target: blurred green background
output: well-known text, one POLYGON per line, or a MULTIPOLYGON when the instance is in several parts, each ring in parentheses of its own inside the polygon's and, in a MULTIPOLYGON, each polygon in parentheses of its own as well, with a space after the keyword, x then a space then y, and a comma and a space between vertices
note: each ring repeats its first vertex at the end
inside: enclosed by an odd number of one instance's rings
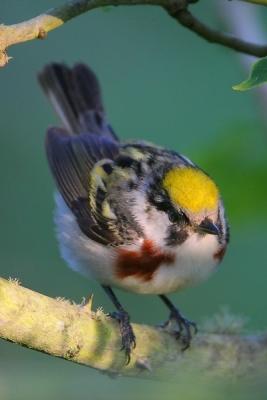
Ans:
MULTIPOLYGON (((9 52, 14 58, 7 67, 0 71, 0 170, 1 184, 0 207, 0 262, 1 276, 17 278, 26 286, 47 295, 65 297, 80 302, 82 297, 94 293, 94 307, 103 306, 105 311, 112 310, 112 306, 98 285, 69 270, 59 256, 52 222, 54 186, 45 157, 43 142, 47 126, 58 122, 36 81, 36 73, 49 61, 63 61, 71 64, 80 61, 90 64, 101 80, 108 115, 116 132, 124 139, 142 138, 182 152, 206 169, 217 181, 223 194, 231 226, 231 243, 226 257, 218 272, 201 286, 171 296, 187 316, 198 322, 210 317, 226 304, 232 312, 249 317, 247 329, 254 332, 267 327, 266 301, 267 261, 266 245, 267 197, 267 129, 261 114, 256 90, 242 94, 233 92, 231 86, 246 77, 235 52, 206 42, 180 27, 161 10, 153 7, 124 7, 97 10, 81 16, 48 35, 47 40, 30 42, 11 48, 9 52)), ((0 400, 35 399, 150 399, 203 398, 222 399, 234 391, 236 398, 249 399, 251 393, 261 393, 257 385, 241 390, 237 382, 212 384, 209 388, 188 384, 173 385, 122 378, 112 379, 93 370, 57 359, 2 341, 0 345, 0 400)), ((146 297, 117 292, 134 321, 155 324, 166 318, 166 310, 156 297, 146 297)), ((33 16, 64 1, 52 0, 0 0, 0 23, 15 23, 33 16)), ((215 2, 194 5, 195 12, 205 20, 211 20, 214 26, 220 26, 215 2)))

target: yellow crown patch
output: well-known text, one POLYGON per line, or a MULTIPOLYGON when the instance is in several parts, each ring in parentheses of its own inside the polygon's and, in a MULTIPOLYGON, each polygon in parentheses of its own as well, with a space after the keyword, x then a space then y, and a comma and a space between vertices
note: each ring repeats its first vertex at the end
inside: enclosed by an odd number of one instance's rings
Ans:
POLYGON ((168 193, 173 203, 186 210, 193 213, 198 213, 205 210, 214 210, 218 204, 219 194, 218 188, 212 180, 204 173, 201 170, 190 167, 180 168, 176 167, 167 172, 167 173, 163 179, 163 187, 168 193))

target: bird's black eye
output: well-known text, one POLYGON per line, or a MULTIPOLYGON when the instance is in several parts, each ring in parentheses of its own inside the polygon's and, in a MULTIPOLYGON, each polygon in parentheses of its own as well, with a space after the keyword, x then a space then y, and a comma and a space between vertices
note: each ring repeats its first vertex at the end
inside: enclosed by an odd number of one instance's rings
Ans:
POLYGON ((180 212, 176 210, 170 210, 168 213, 169 218, 170 222, 175 223, 187 223, 188 221, 188 219, 184 213, 180 211, 180 212))
POLYGON ((168 214, 168 215, 170 222, 175 223, 177 223, 179 220, 179 215, 177 215, 177 213, 173 211, 170 211, 168 214))
POLYGON ((168 213, 170 209, 170 205, 169 202, 164 199, 161 200, 163 201, 158 202, 153 200, 152 204, 154 204, 158 210, 164 212, 168 213))
POLYGON ((173 223, 177 223, 181 222, 181 219, 179 215, 171 213, 169 216, 170 221, 173 223))

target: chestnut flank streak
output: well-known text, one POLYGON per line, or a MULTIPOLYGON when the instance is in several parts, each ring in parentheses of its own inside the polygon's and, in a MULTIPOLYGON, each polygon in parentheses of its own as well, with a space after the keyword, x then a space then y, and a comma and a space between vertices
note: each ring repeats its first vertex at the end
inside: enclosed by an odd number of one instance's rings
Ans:
POLYGON ((120 278, 125 278, 129 276, 135 276, 141 278, 145 281, 149 281, 152 279, 153 275, 158 268, 163 264, 172 265, 175 261, 175 255, 171 253, 163 252, 156 248, 151 240, 144 240, 143 244, 140 250, 136 251, 124 249, 119 250, 118 258, 116 268, 117 266, 117 276, 120 278))
POLYGON ((221 248, 213 255, 214 259, 219 261, 220 263, 224 257, 226 250, 226 246, 225 246, 221 248))

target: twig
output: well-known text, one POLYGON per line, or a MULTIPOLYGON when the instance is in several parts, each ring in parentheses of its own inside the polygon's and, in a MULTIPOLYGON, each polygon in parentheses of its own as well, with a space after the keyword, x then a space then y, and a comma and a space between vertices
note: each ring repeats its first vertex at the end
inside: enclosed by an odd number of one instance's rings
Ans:
POLYGON ((232 49, 242 53, 244 53, 258 57, 262 57, 267 55, 267 45, 261 45, 248 42, 244 40, 238 38, 232 35, 215 30, 211 29, 200 21, 189 12, 188 9, 175 9, 175 6, 169 7, 168 11, 171 16, 177 20, 177 22, 186 27, 190 30, 194 32, 201 37, 212 43, 216 43, 232 49))
POLYGON ((228 34, 213 30, 201 22, 188 11, 188 5, 195 1, 185 0, 178 0, 174 1, 170 0, 72 0, 67 2, 63 5, 49 10, 47 12, 40 15, 27 21, 12 25, 0 25, 0 66, 5 66, 10 58, 7 54, 7 48, 15 44, 35 39, 44 39, 49 31, 57 28, 73 18, 92 9, 108 6, 131 5, 149 5, 160 6, 163 8, 182 25, 210 42, 216 43, 233 49, 237 51, 260 57, 267 55, 267 46, 250 43, 237 38, 228 34))
POLYGON ((261 371, 266 368, 267 354, 267 335, 243 336, 236 334, 227 334, 199 333, 194 340, 190 349, 185 352, 181 351, 179 344, 170 334, 162 330, 142 325, 132 324, 137 338, 137 347, 133 351, 130 364, 126 366, 124 353, 120 349, 121 345, 118 325, 101 311, 92 312, 92 299, 80 305, 75 305, 64 299, 53 299, 22 287, 17 281, 7 280, 0 278, 0 337, 18 344, 78 363, 98 369, 114 375, 118 374, 126 376, 174 380, 189 372, 200 372, 202 377, 206 375, 229 376, 251 375, 253 371, 261 371))

